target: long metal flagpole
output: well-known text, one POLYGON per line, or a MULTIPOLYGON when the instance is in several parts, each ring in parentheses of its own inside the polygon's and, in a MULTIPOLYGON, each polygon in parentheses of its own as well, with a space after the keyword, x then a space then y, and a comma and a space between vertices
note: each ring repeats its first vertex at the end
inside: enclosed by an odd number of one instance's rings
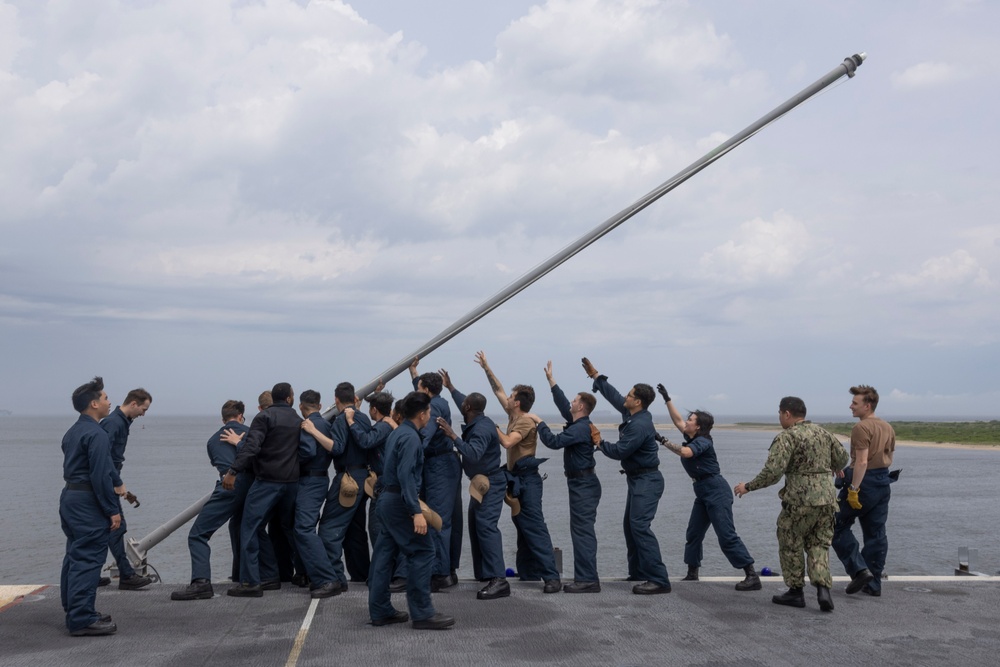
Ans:
MULTIPOLYGON (((502 289, 426 343, 388 368, 368 383, 356 390, 357 396, 365 396, 375 389, 380 381, 388 382, 408 367, 415 357, 424 357, 479 320, 575 255, 753 136, 767 126, 843 77, 853 77, 857 69, 867 59, 864 52, 851 56, 818 80, 660 185, 656 188, 529 271, 502 289)), ((330 408, 322 414, 328 419, 337 413, 335 408, 330 408)))
MULTIPOLYGON (((356 389, 357 396, 365 396, 373 391, 381 381, 388 382, 408 367, 414 358, 426 356, 572 257, 614 229, 796 107, 845 76, 852 77, 866 58, 866 54, 860 53, 851 56, 818 80, 737 134, 696 161, 656 188, 529 271, 499 291, 420 347, 394 364, 363 386, 356 389)), ((129 540, 128 556, 138 570, 145 573, 147 550, 199 513, 209 496, 205 496, 176 517, 138 541, 129 540)), ((328 420, 337 413, 334 407, 322 413, 328 420)))

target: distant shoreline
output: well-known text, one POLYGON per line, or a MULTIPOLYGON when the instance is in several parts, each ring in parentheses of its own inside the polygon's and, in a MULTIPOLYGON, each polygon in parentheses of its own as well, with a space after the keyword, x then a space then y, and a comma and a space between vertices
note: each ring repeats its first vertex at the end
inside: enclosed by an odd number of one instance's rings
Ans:
MULTIPOLYGON (((996 451, 1000 452, 1000 443, 991 444, 973 443, 967 444, 951 442, 938 442, 907 440, 896 440, 896 446, 948 449, 983 450, 996 451)), ((716 424, 714 430, 719 430, 777 432, 781 430, 780 424, 751 423, 730 423, 726 424, 716 424)), ((672 423, 660 423, 654 425, 657 430, 663 432, 668 432, 676 429, 672 423)), ((618 424, 602 423, 595 425, 599 428, 609 430, 618 428, 618 424)), ((839 434, 833 434, 845 444, 849 441, 849 437, 839 434)))

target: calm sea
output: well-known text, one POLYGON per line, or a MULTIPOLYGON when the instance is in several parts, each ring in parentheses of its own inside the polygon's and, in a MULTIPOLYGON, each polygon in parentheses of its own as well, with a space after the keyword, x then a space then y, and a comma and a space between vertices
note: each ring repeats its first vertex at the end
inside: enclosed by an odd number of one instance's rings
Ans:
MULTIPOLYGON (((971 568, 990 574, 1000 571, 1000 514, 993 471, 1000 460, 1000 451, 899 447, 894 465, 903 469, 900 482, 894 484, 888 527, 890 546, 887 574, 952 575, 960 546, 979 551, 971 568)), ((0 417, 0 454, 3 458, 0 492, 0 584, 57 584, 65 545, 58 518, 58 499, 62 485, 61 437, 75 417, 0 417)), ((165 417, 152 414, 133 424, 123 474, 127 486, 141 498, 141 508, 125 508, 130 537, 140 538, 213 489, 217 474, 208 461, 204 443, 220 424, 216 417, 165 417)), ((654 525, 668 571, 675 577, 683 576, 684 533, 693 498, 691 483, 675 456, 663 449, 660 461, 667 485, 654 525)), ((602 577, 625 577, 626 569, 621 525, 625 499, 625 480, 615 462, 598 455, 598 473, 604 488, 598 516, 599 568, 602 577)), ((777 486, 735 500, 734 510, 737 529, 759 566, 778 570, 775 522, 778 511, 777 486)), ((762 467, 774 431, 716 430, 715 443, 724 474, 731 485, 751 479, 762 467)), ((542 470, 546 474, 544 508, 554 545, 562 550, 565 577, 572 577, 572 554, 561 452, 553 452, 542 470)), ((191 574, 186 542, 187 525, 153 548, 148 559, 167 583, 187 583, 191 574)), ((736 575, 723 556, 711 531, 706 541, 704 575, 736 575)), ((231 556, 225 528, 211 541, 214 578, 226 578, 231 556)), ((513 568, 515 540, 513 527, 506 509, 501 521, 507 564, 513 568)), ((471 578, 468 538, 459 575, 471 578)), ((835 562, 834 574, 843 574, 835 562)), ((614 430, 604 436, 616 439, 614 430)))

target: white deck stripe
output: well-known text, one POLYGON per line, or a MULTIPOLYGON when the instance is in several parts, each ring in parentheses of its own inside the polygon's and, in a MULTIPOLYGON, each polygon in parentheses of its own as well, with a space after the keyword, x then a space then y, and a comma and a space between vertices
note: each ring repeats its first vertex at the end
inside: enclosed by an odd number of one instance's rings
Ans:
POLYGON ((311 625, 314 615, 319 603, 319 599, 312 599, 310 605, 296 638, 291 651, 284 667, 295 667, 311 625))

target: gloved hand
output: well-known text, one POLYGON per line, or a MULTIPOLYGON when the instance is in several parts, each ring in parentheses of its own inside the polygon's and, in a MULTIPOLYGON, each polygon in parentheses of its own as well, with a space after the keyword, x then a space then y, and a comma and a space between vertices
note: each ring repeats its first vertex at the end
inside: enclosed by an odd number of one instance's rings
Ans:
POLYGON ((582 360, 582 365, 588 377, 592 378, 596 378, 599 374, 597 370, 589 359, 583 356, 582 360))
POLYGON ((859 489, 852 486, 848 487, 847 500, 849 505, 852 509, 857 510, 862 509, 862 505, 859 500, 858 495, 859 489))
POLYGON ((666 445, 668 441, 666 437, 661 434, 657 433, 653 436, 655 440, 662 445, 666 446, 666 445))
POLYGON ((599 447, 602 440, 600 431, 598 427, 591 422, 590 428, 592 441, 595 447, 599 447))
POLYGON ((657 390, 663 398, 665 402, 669 402, 671 399, 666 389, 662 383, 657 385, 657 390))

